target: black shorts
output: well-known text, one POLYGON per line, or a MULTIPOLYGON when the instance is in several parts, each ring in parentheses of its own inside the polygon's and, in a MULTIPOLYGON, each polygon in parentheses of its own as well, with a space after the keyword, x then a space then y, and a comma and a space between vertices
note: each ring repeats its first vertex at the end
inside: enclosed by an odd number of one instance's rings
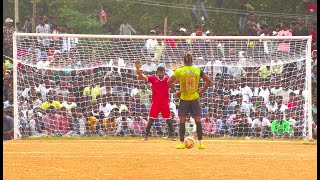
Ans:
POLYGON ((201 109, 199 101, 199 99, 195 99, 197 100, 186 101, 184 100, 180 100, 178 112, 178 116, 187 116, 190 112, 192 116, 201 116, 201 109))

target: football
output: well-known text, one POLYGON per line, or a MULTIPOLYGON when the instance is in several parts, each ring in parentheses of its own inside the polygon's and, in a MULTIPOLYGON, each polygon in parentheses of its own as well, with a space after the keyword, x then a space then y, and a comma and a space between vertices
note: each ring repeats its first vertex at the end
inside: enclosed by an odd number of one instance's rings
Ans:
POLYGON ((188 149, 190 149, 194 147, 195 145, 195 141, 193 137, 186 137, 184 141, 185 147, 188 149))

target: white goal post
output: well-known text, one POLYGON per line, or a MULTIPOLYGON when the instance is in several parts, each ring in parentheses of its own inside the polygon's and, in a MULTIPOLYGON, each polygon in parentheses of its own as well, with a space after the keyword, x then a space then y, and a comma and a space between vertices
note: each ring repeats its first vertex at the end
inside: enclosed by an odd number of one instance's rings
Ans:
MULTIPOLYGON (((70 135, 76 134, 129 135, 141 136, 138 130, 130 129, 129 124, 139 117, 145 119, 151 100, 141 98, 146 110, 138 110, 129 103, 135 103, 136 92, 130 93, 128 89, 136 88, 137 92, 144 91, 146 87, 136 77, 134 63, 136 59, 141 59, 143 72, 148 75, 155 75, 156 67, 160 65, 165 66, 168 75, 172 75, 175 69, 182 66, 183 58, 186 52, 192 52, 194 59, 194 65, 199 67, 213 79, 213 83, 204 97, 200 100, 203 106, 204 119, 210 114, 215 118, 214 123, 225 118, 231 122, 230 129, 224 131, 227 135, 238 136, 237 115, 245 115, 254 121, 250 123, 250 136, 257 136, 272 137, 271 126, 266 134, 253 125, 257 117, 275 120, 277 115, 283 115, 284 119, 297 121, 297 119, 305 122, 302 130, 292 125, 292 137, 298 137, 312 139, 312 133, 311 50, 311 36, 175 36, 142 36, 63 34, 13 33, 14 123, 14 140, 23 137, 32 137, 34 133, 58 136, 57 134, 70 135), (45 105, 38 106, 41 117, 36 116, 34 101, 38 98, 42 104, 49 98, 48 92, 54 93, 54 101, 67 102, 66 108, 68 113, 69 132, 64 134, 56 129, 60 122, 43 122, 34 131, 35 125, 46 118, 44 116, 51 113, 45 105), (122 119, 118 122, 114 130, 109 131, 104 123, 106 118, 112 110, 105 112, 103 118, 99 119, 99 113, 103 114, 104 103, 110 99, 114 104, 109 103, 120 112, 128 111, 127 120, 128 131, 124 131, 122 119), (283 101, 284 107, 267 106, 271 94, 283 100, 290 100, 289 104, 283 101), (77 108, 68 109, 68 97, 76 103, 77 108), (96 95, 90 91, 97 86, 99 90, 96 95), (224 98, 231 100, 228 105, 223 104, 224 98), (242 98, 243 102, 237 102, 238 93, 242 98), (79 120, 78 113, 84 118, 83 122, 79 120), (101 93, 102 85, 106 90, 105 94, 101 93), (261 91, 268 91, 268 95, 261 93, 261 91), (291 93, 294 97, 291 103, 291 93), (265 114, 262 105, 266 110, 265 114), (81 127, 85 127, 82 132, 81 127)), ((156 135, 163 136, 167 133, 165 126, 154 130, 156 135)), ((213 134, 219 136, 221 131, 216 129, 213 134)), ((177 105, 172 95, 169 101, 177 105)), ((64 115, 58 115, 54 117, 60 120, 64 115)), ((117 118, 125 116, 119 114, 117 118)))

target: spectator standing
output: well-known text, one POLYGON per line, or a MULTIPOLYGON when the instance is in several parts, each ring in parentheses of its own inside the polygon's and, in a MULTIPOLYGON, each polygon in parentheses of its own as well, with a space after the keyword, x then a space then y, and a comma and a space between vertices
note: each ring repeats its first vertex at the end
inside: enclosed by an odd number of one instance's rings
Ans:
POLYGON ((24 32, 23 29, 22 23, 18 21, 17 23, 16 21, 16 25, 17 29, 16 32, 19 33, 23 33, 24 32))
MULTIPOLYGON (((277 36, 292 36, 292 32, 290 32, 288 23, 287 22, 283 22, 281 26, 281 30, 278 32, 277 36)), ((282 52, 286 52, 290 51, 290 43, 286 41, 280 41, 280 43, 278 45, 278 51, 282 52)))
POLYGON ((162 36, 163 35, 161 31, 160 26, 156 26, 154 27, 155 33, 155 35, 158 36, 162 36))
POLYGON ((248 22, 247 16, 249 12, 254 10, 254 9, 249 3, 248 4, 249 0, 240 0, 240 2, 238 10, 240 10, 241 11, 239 17, 239 23, 238 21, 239 28, 241 32, 241 33, 246 34, 247 34, 246 30, 246 26, 247 20, 248 22))
POLYGON ((124 19, 123 24, 120 25, 120 35, 132 35, 132 33, 135 34, 137 33, 136 30, 134 30, 130 24, 129 25, 126 19, 125 21, 124 19))
POLYGON ((200 2, 201 9, 204 15, 205 20, 208 20, 209 18, 207 11, 205 7, 205 5, 204 0, 194 0, 194 4, 192 10, 196 19, 196 22, 199 23, 200 23, 201 20, 198 13, 198 8, 197 8, 199 5, 200 2))
POLYGON ((253 95, 253 93, 250 87, 248 87, 245 83, 241 83, 240 91, 242 95, 243 101, 248 102, 250 102, 250 100, 253 95))
MULTIPOLYGON (((308 15, 314 15, 312 16, 317 17, 317 2, 316 4, 315 0, 311 0, 311 1, 309 0, 308 4, 305 10, 305 13, 308 15)), ((305 0, 304 2, 306 2, 305 0)))
POLYGON ((105 7, 102 7, 102 9, 100 15, 100 24, 103 30, 106 26, 107 20, 107 12, 105 7))
POLYGON ((191 33, 190 37, 191 36, 206 36, 204 32, 203 34, 202 27, 202 26, 198 24, 196 25, 195 26, 195 32, 191 33))
POLYGON ((316 48, 317 50, 317 24, 316 22, 312 22, 312 24, 310 21, 310 27, 311 25, 310 30, 310 34, 312 37, 312 43, 311 50, 313 53, 316 48))
MULTIPOLYGON (((145 47, 148 52, 151 56, 154 56, 155 48, 155 47, 158 43, 157 39, 148 39, 146 42, 145 47)), ((155 30, 151 30, 150 32, 150 36, 154 36, 156 32, 155 30)))
POLYGON ((3 34, 4 42, 7 42, 10 50, 11 48, 12 50, 13 42, 13 34, 15 30, 13 26, 13 20, 11 18, 7 18, 5 21, 5 26, 3 28, 3 34))
MULTIPOLYGON (((51 34, 51 30, 49 25, 47 24, 45 24, 45 20, 44 17, 40 17, 39 19, 40 23, 39 24, 36 28, 36 33, 44 33, 51 34)), ((38 41, 38 42, 40 45, 41 46, 49 47, 50 41, 51 40, 47 37, 37 37, 38 41)))
MULTIPOLYGON (((77 39, 79 38, 69 38, 69 45, 68 49, 69 51, 75 49, 77 45, 79 40, 77 39)), ((73 28, 69 27, 68 29, 68 33, 70 34, 74 34, 73 28)))
POLYGON ((313 66, 312 69, 311 76, 312 82, 313 82, 317 84, 317 66, 313 66))
POLYGON ((9 116, 6 115, 4 111, 3 113, 3 140, 9 140, 13 139, 14 133, 14 129, 13 131, 14 125, 13 118, 9 116))
POLYGON ((305 23, 304 19, 301 16, 300 18, 299 16, 297 25, 294 29, 292 35, 295 36, 307 36, 309 35, 309 31, 306 26, 305 23))
POLYGON ((292 36, 292 32, 290 32, 289 25, 287 22, 283 22, 281 25, 281 29, 278 33, 277 36, 292 36))
POLYGON ((259 31, 260 31, 260 30, 257 25, 256 18, 255 14, 254 13, 250 13, 249 16, 249 20, 248 20, 246 25, 247 31, 248 36, 257 36, 259 31))
POLYGON ((32 33, 32 21, 31 16, 29 12, 26 12, 24 16, 25 20, 24 24, 23 29, 25 33, 32 33))
POLYGON ((51 18, 52 20, 51 16, 44 16, 44 20, 45 24, 49 25, 50 29, 52 29, 52 25, 53 26, 51 22, 51 18))

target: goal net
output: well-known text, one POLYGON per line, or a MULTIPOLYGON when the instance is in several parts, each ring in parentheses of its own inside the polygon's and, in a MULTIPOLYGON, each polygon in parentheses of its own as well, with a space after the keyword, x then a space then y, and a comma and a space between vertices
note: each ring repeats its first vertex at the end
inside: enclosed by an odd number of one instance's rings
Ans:
MULTIPOLYGON (((135 69, 135 60, 140 59, 142 66, 142 72, 146 75, 156 75, 157 66, 164 66, 169 77, 178 68, 183 66, 183 56, 188 52, 193 53, 193 63, 200 68, 212 78, 213 82, 200 100, 202 108, 202 122, 204 135, 208 137, 236 137, 269 138, 275 137, 302 138, 311 138, 312 131, 311 98, 311 50, 309 37, 253 37, 243 36, 234 37, 160 36, 115 36, 107 35, 45 34, 36 34, 14 33, 14 112, 15 138, 28 137, 59 136, 144 136, 152 94, 150 85, 138 79, 135 69)), ((154 123, 151 130, 151 136, 164 137, 168 136, 168 128, 160 113, 159 118, 154 123)), ((179 119, 177 115, 179 100, 170 92, 169 102, 176 136, 178 136, 179 119)), ((196 130, 193 117, 189 117, 186 126, 187 134, 194 134, 196 130)), ((205 83, 200 81, 200 88, 205 83)))

